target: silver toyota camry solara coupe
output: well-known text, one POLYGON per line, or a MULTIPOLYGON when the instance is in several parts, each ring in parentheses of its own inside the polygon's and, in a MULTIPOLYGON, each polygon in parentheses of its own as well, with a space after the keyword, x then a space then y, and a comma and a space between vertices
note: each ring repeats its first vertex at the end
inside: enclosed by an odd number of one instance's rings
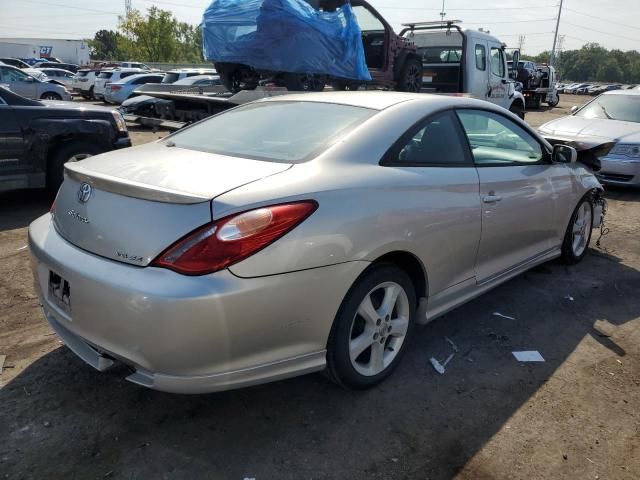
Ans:
POLYGON ((28 238, 45 317, 67 346, 98 371, 120 362, 131 367, 130 381, 153 389, 186 393, 211 392, 255 384, 325 369, 337 383, 354 388, 372 386, 390 374, 401 358, 416 324, 427 322, 533 266, 560 256, 570 264, 581 260, 587 251, 592 229, 600 223, 603 207, 598 180, 577 160, 575 149, 561 145, 553 147, 513 114, 488 103, 466 98, 385 92, 330 92, 282 96, 244 105, 194 125, 153 144, 108 153, 66 165, 65 179, 51 210, 31 224, 28 238))

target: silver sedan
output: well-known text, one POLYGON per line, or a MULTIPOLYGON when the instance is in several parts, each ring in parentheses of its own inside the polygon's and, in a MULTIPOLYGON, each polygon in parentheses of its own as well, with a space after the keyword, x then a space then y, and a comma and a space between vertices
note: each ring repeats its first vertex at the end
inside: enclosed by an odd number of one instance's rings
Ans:
POLYGON ((376 384, 392 372, 405 351, 415 323, 425 323, 534 266, 557 257, 574 264, 586 255, 592 228, 599 225, 603 212, 600 183, 577 159, 574 148, 550 144, 519 119, 502 108, 475 99, 385 92, 337 92, 288 95, 244 105, 196 124, 155 143, 100 155, 66 165, 65 179, 50 213, 31 223, 29 243, 45 317, 67 346, 98 371, 120 362, 133 369, 128 381, 159 390, 187 393, 209 392, 241 387, 325 369, 337 383, 358 389, 376 384))
POLYGON ((600 181, 607 184, 640 187, 640 91, 628 90, 615 90, 604 93, 581 107, 573 107, 572 115, 551 121, 539 128, 543 135, 568 140, 600 143, 611 142, 613 146, 608 153, 600 158, 601 168, 596 174, 600 181))

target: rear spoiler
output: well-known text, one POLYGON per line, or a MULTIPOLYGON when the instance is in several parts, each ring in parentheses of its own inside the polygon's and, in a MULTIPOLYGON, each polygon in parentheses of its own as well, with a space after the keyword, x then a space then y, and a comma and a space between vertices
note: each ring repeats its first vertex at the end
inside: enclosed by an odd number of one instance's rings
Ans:
POLYGON ((541 134, 547 141, 553 145, 559 144, 571 146, 578 152, 578 156, 577 161, 589 167, 592 171, 596 172, 601 169, 600 157, 606 156, 615 145, 614 141, 597 138, 584 138, 566 137, 541 134))

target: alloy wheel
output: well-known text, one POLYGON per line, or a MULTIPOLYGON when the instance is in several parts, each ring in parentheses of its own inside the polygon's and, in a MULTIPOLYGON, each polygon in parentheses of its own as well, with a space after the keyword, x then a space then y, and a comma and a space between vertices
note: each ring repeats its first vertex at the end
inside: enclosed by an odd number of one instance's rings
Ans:
POLYGON ((583 202, 577 211, 572 229, 572 248, 573 254, 577 257, 581 256, 586 249, 592 222, 592 214, 590 206, 588 202, 583 202))
POLYGON ((408 330, 410 317, 410 304, 407 294, 402 286, 394 282, 384 282, 373 288, 363 299, 353 319, 350 332, 349 355, 352 365, 357 372, 365 376, 374 376, 379 374, 391 364, 400 351, 408 330))

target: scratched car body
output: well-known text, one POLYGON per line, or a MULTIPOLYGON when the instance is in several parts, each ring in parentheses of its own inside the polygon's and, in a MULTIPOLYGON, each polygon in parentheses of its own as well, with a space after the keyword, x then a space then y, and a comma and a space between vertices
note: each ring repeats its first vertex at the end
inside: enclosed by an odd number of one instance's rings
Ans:
POLYGON ((573 148, 551 145, 510 112, 483 101, 431 95, 384 92, 332 92, 282 96, 244 105, 194 125, 156 143, 93 157, 66 165, 66 176, 51 212, 31 223, 28 237, 45 316, 67 346, 88 363, 102 371, 121 361, 133 370, 126 379, 149 388, 182 393, 211 392, 255 384, 325 369, 340 384, 358 389, 374 385, 390 374, 402 358, 415 323, 425 323, 531 267, 559 256, 574 264, 586 254, 592 226, 597 226, 602 216, 601 186, 591 172, 576 161, 573 148))

